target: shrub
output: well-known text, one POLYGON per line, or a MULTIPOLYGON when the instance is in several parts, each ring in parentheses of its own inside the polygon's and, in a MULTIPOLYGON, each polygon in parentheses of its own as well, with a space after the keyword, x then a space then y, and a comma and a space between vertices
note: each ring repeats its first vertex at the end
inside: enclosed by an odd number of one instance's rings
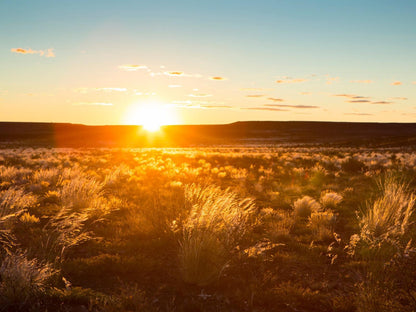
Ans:
POLYGON ((0 301, 4 308, 9 307, 17 307, 21 308, 28 303, 28 301, 45 292, 48 287, 48 283, 53 275, 57 272, 49 264, 39 263, 36 259, 28 260, 24 254, 20 253, 13 253, 5 257, 0 268, 0 275, 1 279, 0 288, 0 301))
POLYGON ((188 218, 184 221, 182 237, 180 240, 179 261, 183 280, 188 283, 200 285, 207 285, 217 279, 229 259, 232 252, 237 246, 239 242, 249 227, 249 218, 255 208, 252 199, 240 199, 237 194, 228 189, 224 190, 214 186, 202 187, 194 185, 190 185, 185 188, 185 194, 187 203, 191 208, 188 218))
POLYGON ((325 209, 332 209, 336 207, 343 199, 343 197, 339 194, 338 193, 329 191, 330 192, 325 192, 321 194, 320 201, 320 202, 325 209))
POLYGON ((292 216, 289 212, 272 210, 272 208, 265 208, 260 211, 261 215, 262 221, 265 227, 265 231, 267 235, 272 241, 276 241, 282 238, 288 237, 294 225, 294 221, 292 216))
POLYGON ((333 229, 336 219, 334 214, 330 211, 325 211, 323 212, 313 212, 309 218, 309 222, 308 225, 316 238, 320 241, 324 241, 330 239, 334 237, 333 233, 333 229))
POLYGON ((367 209, 359 219, 360 233, 352 236, 347 249, 356 259, 364 261, 364 272, 360 293, 356 298, 359 311, 381 311, 390 311, 394 308, 400 311, 405 311, 404 306, 410 306, 409 311, 416 309, 415 296, 413 289, 414 279, 408 276, 415 276, 414 265, 404 265, 415 261, 415 250, 412 243, 414 236, 411 227, 415 204, 415 196, 409 192, 409 186, 399 178, 390 173, 378 181, 379 194, 372 203, 367 205, 367 209))
POLYGON ((313 212, 318 211, 320 208, 320 204, 314 199, 309 196, 305 196, 300 199, 296 200, 293 205, 295 218, 302 219, 307 219, 312 213, 313 212))

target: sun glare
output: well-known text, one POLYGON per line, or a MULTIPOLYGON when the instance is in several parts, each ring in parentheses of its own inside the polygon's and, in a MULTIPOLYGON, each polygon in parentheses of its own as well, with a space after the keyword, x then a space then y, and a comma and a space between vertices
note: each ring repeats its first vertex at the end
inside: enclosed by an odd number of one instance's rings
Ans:
POLYGON ((127 124, 133 124, 142 125, 143 129, 150 132, 154 132, 159 130, 162 125, 176 124, 176 117, 174 112, 170 106, 168 105, 155 102, 138 104, 131 107, 131 109, 127 112, 126 121, 127 124))

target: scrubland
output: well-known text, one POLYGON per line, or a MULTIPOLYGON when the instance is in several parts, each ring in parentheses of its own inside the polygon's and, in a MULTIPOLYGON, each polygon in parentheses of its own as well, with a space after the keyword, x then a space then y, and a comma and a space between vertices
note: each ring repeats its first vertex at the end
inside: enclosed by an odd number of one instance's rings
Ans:
POLYGON ((211 147, 207 148, 155 149, 84 149, 4 148, 0 150, 0 311, 416 311, 415 186, 416 152, 407 149, 325 148, 211 147))

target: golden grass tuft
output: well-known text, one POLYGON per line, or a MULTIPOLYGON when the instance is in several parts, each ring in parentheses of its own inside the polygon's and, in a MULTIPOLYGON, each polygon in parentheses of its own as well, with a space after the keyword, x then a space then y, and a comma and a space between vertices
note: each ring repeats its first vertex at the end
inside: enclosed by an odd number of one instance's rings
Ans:
POLYGON ((249 219, 254 209, 254 203, 250 198, 242 199, 235 193, 228 189, 222 190, 218 187, 214 186, 202 187, 195 185, 190 185, 185 187, 185 195, 187 204, 191 207, 188 218, 184 221, 182 236, 180 240, 179 261, 182 277, 185 282, 202 286, 209 284, 217 279, 229 260, 230 256, 249 227, 249 219))

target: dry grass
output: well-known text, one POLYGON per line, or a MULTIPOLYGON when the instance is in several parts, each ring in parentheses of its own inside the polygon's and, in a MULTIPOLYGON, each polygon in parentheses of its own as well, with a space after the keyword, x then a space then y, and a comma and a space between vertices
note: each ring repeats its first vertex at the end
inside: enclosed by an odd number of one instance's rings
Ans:
POLYGON ((53 275, 57 273, 49 264, 38 262, 36 259, 28 260, 25 254, 19 253, 14 253, 7 256, 3 260, 0 269, 0 276, 1 280, 0 285, 0 302, 3 306, 3 308, 9 307, 15 309, 24 307, 30 299, 32 300, 39 295, 45 292, 49 285, 49 281, 53 275))
POLYGON ((300 219, 306 219, 311 216, 312 212, 314 212, 318 211, 321 207, 319 203, 314 199, 309 196, 305 196, 300 199, 296 200, 293 205, 294 211, 293 209, 294 216, 295 218, 300 219))
POLYGON ((188 283, 200 285, 206 285, 217 279, 227 263, 231 254, 238 245, 239 241, 249 228, 249 219, 254 209, 254 205, 252 199, 240 199, 237 194, 228 189, 224 190, 214 186, 202 187, 194 185, 190 185, 185 188, 186 200, 191 209, 188 217, 183 224, 183 232, 180 241, 179 261, 182 274, 183 280, 188 283))

